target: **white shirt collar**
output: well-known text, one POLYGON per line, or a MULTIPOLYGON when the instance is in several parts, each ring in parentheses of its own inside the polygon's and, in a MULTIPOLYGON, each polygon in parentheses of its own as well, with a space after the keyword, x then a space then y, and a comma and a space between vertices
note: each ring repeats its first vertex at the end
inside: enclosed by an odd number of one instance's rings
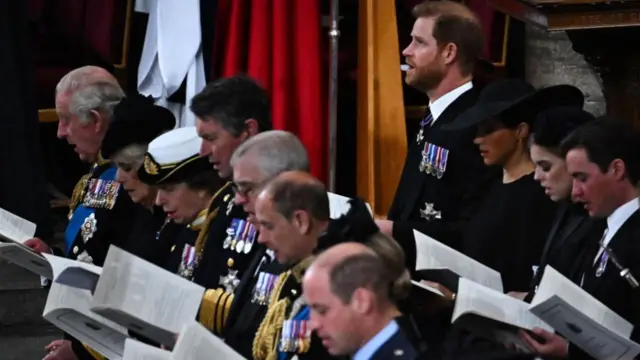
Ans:
POLYGON ((607 247, 610 241, 616 233, 628 219, 634 213, 640 208, 640 198, 636 197, 618 208, 611 214, 607 218, 607 233, 603 241, 604 245, 607 247))
POLYGON ((429 107, 433 118, 433 122, 437 121, 438 117, 446 110, 446 108, 465 92, 473 88, 473 83, 470 81, 466 83, 447 93, 434 101, 430 101, 429 107))

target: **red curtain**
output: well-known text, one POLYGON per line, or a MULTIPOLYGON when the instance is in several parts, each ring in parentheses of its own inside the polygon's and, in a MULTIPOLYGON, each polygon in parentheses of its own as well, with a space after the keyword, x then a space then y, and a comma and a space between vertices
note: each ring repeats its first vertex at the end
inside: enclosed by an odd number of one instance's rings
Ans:
POLYGON ((213 73, 217 77, 226 77, 241 73, 245 73, 254 78, 268 91, 271 97, 273 123, 275 128, 293 132, 299 137, 309 153, 312 174, 326 182, 328 163, 327 81, 323 59, 323 41, 321 26, 320 0, 219 0, 216 22, 216 41, 214 55, 213 73))

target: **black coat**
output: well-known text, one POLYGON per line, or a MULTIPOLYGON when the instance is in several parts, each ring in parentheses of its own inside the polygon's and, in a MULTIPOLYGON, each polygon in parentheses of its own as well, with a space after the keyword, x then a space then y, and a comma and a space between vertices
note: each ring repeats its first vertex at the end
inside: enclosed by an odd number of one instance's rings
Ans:
MULTIPOLYGON (((457 116, 474 104, 477 98, 477 89, 471 89, 460 96, 446 108, 431 127, 425 127, 424 140, 418 145, 412 137, 399 184, 392 204, 388 213, 388 219, 394 222, 393 237, 401 243, 406 253, 415 253, 413 228, 453 248, 459 248, 461 241, 461 231, 483 200, 493 182, 500 173, 495 169, 485 166, 477 148, 474 144, 475 129, 456 131, 443 131, 442 126, 453 121, 457 116), (427 142, 449 150, 446 170, 441 178, 419 171, 419 165, 422 160, 422 152, 427 142), (440 219, 426 219, 421 217, 420 210, 425 208, 425 203, 432 204, 435 210, 441 213, 440 219)), ((411 259, 414 266, 409 268, 415 267, 415 259, 411 259)))

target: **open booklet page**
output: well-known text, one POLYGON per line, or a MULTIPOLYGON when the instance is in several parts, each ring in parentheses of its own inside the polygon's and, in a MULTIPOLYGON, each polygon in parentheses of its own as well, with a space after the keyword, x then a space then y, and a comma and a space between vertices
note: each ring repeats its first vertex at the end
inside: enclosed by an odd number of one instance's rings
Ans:
POLYGON ((215 360, 247 360, 227 345, 219 338, 213 334, 197 322, 193 321, 181 330, 179 338, 173 351, 172 360, 199 360, 212 358, 212 354, 215 354, 215 360))
POLYGON ((524 350, 529 350, 518 334, 519 329, 530 330, 537 327, 553 332, 553 328, 541 320, 529 311, 529 304, 505 294, 476 283, 466 278, 460 278, 456 300, 452 317, 452 322, 460 325, 477 334, 505 344, 512 344, 524 350))
POLYGON ((530 307, 530 311, 549 324, 559 333, 587 353, 597 359, 633 359, 640 351, 640 346, 629 339, 634 326, 609 309, 603 304, 550 266, 547 266, 535 296, 532 300, 530 307))
POLYGON ((49 263, 43 256, 38 254, 29 248, 21 244, 9 242, 5 243, 0 241, 0 257, 25 269, 50 280, 53 278, 53 275, 51 267, 49 263))
POLYGON ((421 292, 418 294, 435 295, 440 297, 444 297, 444 294, 438 289, 434 287, 412 280, 411 282, 414 288, 416 288, 421 292))
POLYGON ((93 264, 48 254, 43 254, 44 257, 50 265, 53 276, 53 280, 57 283, 79 289, 88 290, 92 292, 95 287, 102 270, 103 269, 93 264))
POLYGON ((475 282, 503 293, 503 288, 500 273, 465 255, 414 229, 414 235, 416 243, 416 270, 424 270, 447 269, 461 277, 467 278, 475 282))
MULTIPOLYGON (((330 207, 330 219, 336 219, 343 215, 347 214, 350 208, 349 202, 351 199, 347 197, 330 192, 327 193, 329 199, 330 207)), ((370 205, 367 203, 366 205, 370 213, 373 214, 370 205)))
POLYGON ((124 351, 124 343, 128 333, 126 329, 90 311, 90 304, 92 296, 90 292, 86 290, 72 287, 53 282, 49 291, 43 315, 46 320, 111 360, 121 359, 124 351))
POLYGON ((640 353, 640 346, 629 339, 634 326, 561 274, 551 266, 546 266, 540 284, 530 306, 531 311, 550 325, 559 333, 587 353, 597 359, 632 359, 640 353))
POLYGON ((125 327, 134 332, 161 344, 172 345, 175 341, 175 336, 183 326, 196 318, 205 289, 204 288, 133 255, 115 246, 111 246, 108 252, 100 279, 96 288, 91 306, 93 311, 125 327))
POLYGON ((36 226, 35 224, 12 213, 1 208, 0 209, 0 239, 6 241, 10 241, 22 244, 27 240, 33 238, 35 234, 36 226))
POLYGON ((132 339, 127 339, 125 343, 124 350, 123 360, 171 360, 172 352, 165 350, 152 346, 143 343, 132 339))

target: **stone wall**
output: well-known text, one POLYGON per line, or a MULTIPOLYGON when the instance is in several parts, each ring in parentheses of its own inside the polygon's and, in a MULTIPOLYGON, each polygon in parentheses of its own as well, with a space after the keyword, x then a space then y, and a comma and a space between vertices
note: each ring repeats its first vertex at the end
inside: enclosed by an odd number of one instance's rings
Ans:
POLYGON ((596 115, 605 114, 606 108, 599 77, 585 61, 581 54, 577 53, 572 49, 572 45, 565 32, 547 32, 546 30, 528 25, 526 29, 526 58, 525 71, 527 80, 537 87, 559 84, 563 83, 574 85, 583 91, 586 96, 585 109, 596 115))

